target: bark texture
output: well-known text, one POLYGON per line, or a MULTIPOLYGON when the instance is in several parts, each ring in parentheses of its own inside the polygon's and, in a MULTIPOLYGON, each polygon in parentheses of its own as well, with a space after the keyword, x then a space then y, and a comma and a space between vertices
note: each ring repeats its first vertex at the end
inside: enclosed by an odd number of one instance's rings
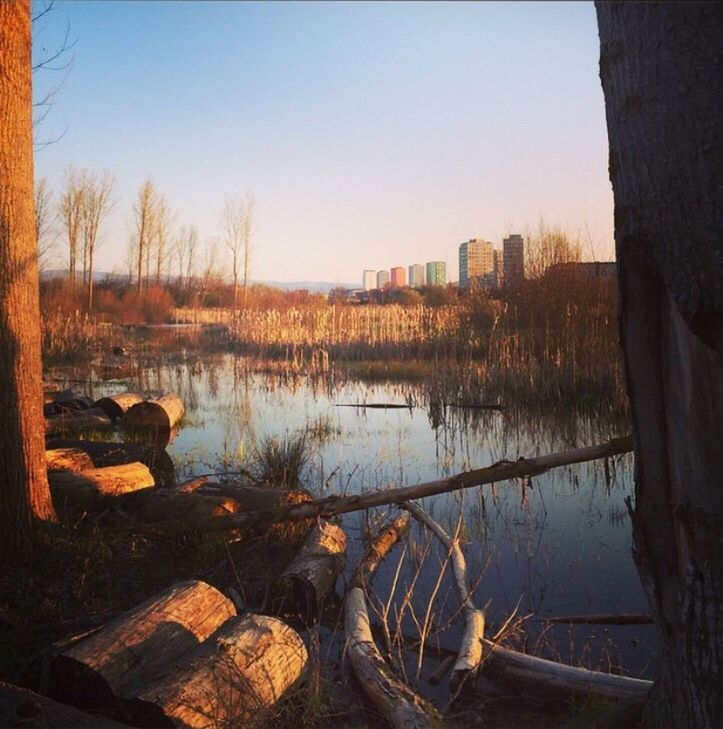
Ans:
POLYGON ((0 515, 0 559, 11 560, 30 552, 32 544, 32 519, 50 520, 55 518, 45 468, 45 457, 40 333, 37 245, 35 234, 32 128, 31 45, 30 7, 28 0, 0 3, 0 160, 0 368, 2 372, 0 379, 0 515))
POLYGON ((634 555, 662 637, 661 674, 647 712, 652 725, 685 729, 719 727, 723 710, 723 450, 720 446, 723 400, 723 129, 723 5, 717 3, 597 3, 601 47, 600 72, 605 97, 610 151, 610 173, 615 199, 615 229, 621 303, 621 335, 633 417, 636 460, 636 503, 633 515, 634 555))

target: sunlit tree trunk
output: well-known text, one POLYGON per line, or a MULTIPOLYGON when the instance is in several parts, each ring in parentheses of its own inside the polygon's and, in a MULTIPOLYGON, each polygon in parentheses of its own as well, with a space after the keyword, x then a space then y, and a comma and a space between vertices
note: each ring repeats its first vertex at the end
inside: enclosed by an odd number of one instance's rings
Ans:
POLYGON ((723 6, 719 3, 597 3, 601 47, 600 71, 605 98, 610 148, 610 172, 615 198, 615 230, 621 294, 621 335, 634 424, 636 458, 634 532, 634 555, 660 631, 662 654, 660 676, 647 710, 650 725, 680 729, 720 728, 723 715, 723 452, 720 441, 723 418, 723 125, 723 6))
POLYGON ((2 1, 0 5, 0 365, 2 372, 0 380, 0 559, 7 561, 29 554, 33 539, 33 518, 52 519, 54 515, 45 468, 44 420, 42 409, 42 384, 37 253, 34 216, 32 138, 30 9, 28 0, 2 1))

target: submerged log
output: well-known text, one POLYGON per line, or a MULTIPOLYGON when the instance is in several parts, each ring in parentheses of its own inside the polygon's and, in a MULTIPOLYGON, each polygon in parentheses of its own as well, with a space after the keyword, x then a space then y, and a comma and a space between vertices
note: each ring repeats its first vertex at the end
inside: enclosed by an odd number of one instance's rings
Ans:
POLYGON ((408 503, 403 505, 414 518, 430 530, 449 551, 457 590, 465 617, 465 627, 456 661, 450 677, 450 688, 454 696, 458 695, 468 679, 476 674, 481 663, 483 655, 482 646, 485 622, 484 613, 476 608, 471 598, 471 590, 467 577, 466 562, 457 538, 451 538, 437 522, 416 504, 408 503))
POLYGON ((128 409, 125 414, 123 420, 124 425, 131 428, 142 429, 154 428, 164 431, 170 431, 180 420, 184 413, 184 404, 178 395, 169 393, 137 403, 128 409))
POLYGON ((94 468, 95 465, 88 453, 81 449, 75 448, 59 448, 46 450, 46 462, 48 471, 69 471, 76 472, 94 468))
POLYGON ((485 670, 490 670, 490 678, 508 680, 547 692, 556 691, 567 694, 584 694, 614 699, 644 701, 652 686, 652 681, 611 674, 568 665, 532 656, 505 648, 485 639, 485 651, 491 655, 489 663, 485 662, 485 670))
POLYGON ((441 725, 441 718, 435 708, 397 678, 381 655, 372 636, 365 595, 366 586, 381 562, 400 537, 409 529, 409 514, 405 512, 396 519, 383 527, 370 545, 366 555, 357 568, 345 597, 345 630, 346 652, 363 692, 385 719, 396 729, 422 729, 441 725))
POLYGON ((92 715, 28 690, 0 681, 0 726, 8 728, 15 727, 26 729, 128 729, 128 725, 122 724, 102 716, 92 715))
POLYGON ((157 486, 166 487, 175 484, 175 471, 173 462, 165 450, 153 448, 144 444, 104 442, 57 438, 53 438, 46 441, 46 446, 51 449, 62 448, 78 448, 89 454, 96 467, 116 466, 137 461, 142 463, 150 469, 157 486))
POLYGON ((85 708, 97 708, 110 704, 117 696, 132 695, 151 678, 167 670, 170 665, 188 651, 196 648, 236 613, 233 603, 216 589, 201 581, 189 581, 175 584, 166 590, 110 622, 87 638, 74 645, 51 663, 49 681, 49 694, 55 698, 85 708))
POLYGON ((54 503, 60 508, 81 509, 91 509, 99 507, 112 498, 154 486, 154 479, 149 469, 139 461, 129 464, 89 469, 77 472, 65 471, 54 471, 49 474, 49 482, 54 503))
MULTIPOLYGON (((337 514, 352 512, 389 504, 401 504, 407 501, 511 479, 539 475, 553 468, 604 458, 632 451, 632 441, 629 436, 615 439, 600 445, 560 452, 529 459, 523 459, 513 462, 503 461, 488 467, 461 473, 453 477, 416 485, 367 492, 358 495, 344 496, 334 495, 301 504, 280 507, 273 512, 263 511, 239 513, 233 516, 208 522, 204 525, 194 525, 193 529, 199 531, 214 531, 226 529, 248 528, 254 524, 303 520, 313 518, 328 518, 337 514)), ((190 525, 181 521, 169 521, 156 527, 167 533, 177 533, 189 529, 190 525)))
POLYGON ((299 682, 306 668, 308 657, 303 641, 293 629, 278 619, 260 615, 249 615, 243 618, 233 618, 194 652, 149 682, 143 682, 133 696, 123 702, 136 726, 149 727, 156 729, 180 727, 191 729, 205 729, 218 726, 249 726, 264 719, 264 710, 274 705, 299 682))
POLYGON ((95 402, 95 407, 102 409, 109 418, 114 421, 118 420, 124 416, 128 409, 137 404, 144 401, 143 395, 132 392, 124 392, 101 398, 95 402))
POLYGON ((312 530, 306 539, 300 551, 271 588, 271 602, 275 612, 282 614, 299 614, 307 623, 315 620, 326 597, 334 588, 335 583, 345 564, 346 536, 341 526, 330 522, 320 521, 312 530))
POLYGON ((103 411, 99 408, 91 408, 87 410, 58 415, 53 417, 46 417, 45 422, 46 435, 53 435, 59 433, 71 431, 97 429, 101 430, 111 427, 111 421, 103 411))

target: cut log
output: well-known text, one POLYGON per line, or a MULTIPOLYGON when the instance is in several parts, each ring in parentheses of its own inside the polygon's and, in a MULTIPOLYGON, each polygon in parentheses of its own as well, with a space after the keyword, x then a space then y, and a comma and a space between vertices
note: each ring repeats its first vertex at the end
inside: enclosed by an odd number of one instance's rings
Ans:
MULTIPOLYGON (((274 514, 263 512, 243 512, 226 518, 213 520, 204 525, 192 525, 195 531, 214 531, 226 529, 247 528, 255 523, 295 521, 321 517, 328 518, 337 514, 363 510, 383 505, 400 504, 407 501, 511 479, 539 475, 553 468, 580 463, 629 452, 633 449, 631 437, 616 438, 600 445, 560 452, 529 459, 523 459, 513 462, 502 461, 485 468, 470 471, 448 478, 415 485, 367 492, 357 495, 344 496, 334 495, 302 504, 279 507, 274 514)), ((192 527, 185 522, 169 522, 156 527, 171 535, 192 527)), ((139 530, 144 531, 141 524, 139 530)))
POLYGON ((273 586, 271 592, 271 603, 275 612, 281 614, 298 615, 307 623, 315 621, 325 599, 334 588, 335 583, 345 564, 346 544, 346 536, 340 525, 320 520, 315 526, 306 539, 300 551, 273 586))
POLYGON ((58 507, 73 510, 99 508, 115 497, 154 486, 154 479, 149 469, 139 461, 129 464, 89 469, 77 472, 57 471, 49 473, 49 481, 54 504, 58 507))
POLYGON ((111 427, 111 421, 100 408, 91 408, 87 410, 58 415, 53 417, 47 417, 45 421, 46 435, 52 435, 65 432, 96 429, 101 430, 111 427))
POLYGON ((172 486, 175 482, 175 471, 173 462, 165 450, 153 448, 144 444, 103 442, 58 438, 53 438, 46 441, 46 446, 51 449, 58 448, 78 448, 88 453, 93 461, 96 467, 115 466, 139 461, 148 467, 153 475, 156 485, 160 487, 172 486))
POLYGON ((107 416, 113 421, 118 420, 124 416, 128 409, 137 404, 144 401, 143 395, 132 392, 124 392, 101 398, 95 402, 94 406, 102 409, 107 416))
POLYGON ((490 656, 490 660, 484 663, 485 672, 489 671, 490 678, 507 680, 546 692, 556 691, 567 694, 581 694, 597 696, 613 699, 644 701, 652 686, 652 681, 622 676, 575 667, 532 656, 505 648, 485 639, 485 652, 490 656))
POLYGON ((289 490, 249 486, 242 486, 232 483, 220 483, 207 480, 194 489, 199 493, 221 496, 232 498, 238 503, 240 511, 251 511, 277 509, 282 506, 312 502, 312 498, 309 492, 304 490, 289 490))
POLYGON ((169 393, 137 403, 128 409, 123 418, 124 425, 130 428, 141 429, 157 429, 163 431, 170 431, 180 420, 184 413, 184 406, 181 398, 177 395, 169 393))
POLYGON ((403 505, 414 518, 426 527, 438 538, 448 551, 452 562, 455 581, 465 618, 465 627, 456 661, 450 676, 450 689, 454 698, 460 693, 468 679, 476 675, 482 660, 482 647, 485 620, 484 613, 476 608, 471 598, 471 589, 468 581, 465 559, 457 538, 452 539, 434 519, 416 504, 408 502, 403 505))
POLYGON ((128 725, 122 724, 105 717, 88 714, 39 694, 4 682, 0 682, 0 726, 5 728, 16 727, 26 729, 128 729, 128 725))
POLYGON ((383 527, 370 545, 366 555, 357 568, 345 596, 345 630, 346 652, 355 675, 365 695, 386 720, 397 729, 418 729, 441 726, 441 718, 435 708, 397 678, 381 655, 372 636, 366 603, 365 588, 381 562, 400 537, 409 528, 409 514, 405 512, 396 519, 383 527))
POLYGON ((112 703, 115 697, 130 694, 167 669, 175 661, 188 651, 196 648, 236 613, 233 603, 216 589, 201 581, 189 581, 175 584, 163 592, 115 619, 87 638, 74 645, 51 663, 49 681, 49 692, 52 697, 85 708, 99 708, 112 703))
POLYGON ((182 518, 192 521, 203 522, 210 519, 235 513, 239 510, 236 501, 228 497, 203 494, 198 491, 184 492, 179 492, 174 489, 144 489, 128 496, 123 502, 123 510, 134 518, 145 523, 152 523, 169 519, 177 519, 182 518))
POLYGON ((46 462, 48 471, 69 471, 76 472, 94 468, 95 465, 87 452, 77 448, 59 448, 46 451, 46 462))
POLYGON ((139 691, 124 702, 135 725, 157 729, 180 727, 191 729, 226 726, 246 727, 262 721, 265 710, 276 703, 298 684, 306 668, 308 657, 303 641, 293 629, 278 619, 260 615, 231 619, 200 648, 152 681, 142 684, 139 691))

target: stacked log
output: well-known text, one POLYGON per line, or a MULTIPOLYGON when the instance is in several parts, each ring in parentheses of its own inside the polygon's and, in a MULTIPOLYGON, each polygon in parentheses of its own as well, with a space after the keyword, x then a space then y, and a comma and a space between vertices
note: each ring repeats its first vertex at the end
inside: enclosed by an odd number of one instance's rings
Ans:
POLYGON ((154 486, 154 479, 148 468, 139 461, 122 465, 88 469, 80 471, 54 471, 49 474, 49 483, 54 504, 59 508, 88 510, 101 507, 110 500, 116 497, 154 486))
POLYGON ((143 395, 132 392, 125 392, 101 398, 95 402, 94 406, 102 409, 107 416, 114 422, 121 419, 130 408, 144 400, 143 395))
POLYGON ((81 411, 71 411, 51 417, 46 417, 45 422, 46 435, 54 435, 59 433, 82 430, 101 429, 108 429, 112 424, 110 418, 99 408, 91 408, 81 411))
POLYGON ((181 398, 177 395, 169 393, 133 404, 126 412, 123 419, 125 426, 135 429, 154 429, 169 433, 184 415, 184 406, 181 398))
POLYGON ((258 718, 262 710, 273 705, 299 681, 305 672, 308 656, 303 642, 295 631, 278 619, 257 615, 237 616, 232 602, 213 587, 197 580, 177 584, 113 621, 69 648, 51 663, 49 681, 50 696, 86 709, 113 708, 134 726, 161 728, 168 727, 206 728, 210 726, 247 726, 258 718))
POLYGON ((94 468, 95 465, 88 453, 81 449, 77 448, 59 448, 46 450, 46 461, 48 472, 59 471, 67 471, 76 472, 94 468))
POLYGON ((307 624, 317 618, 326 597, 333 591, 335 583, 345 564, 346 538, 344 531, 339 525, 324 521, 319 521, 307 537, 300 551, 271 588, 271 603, 275 612, 300 616, 307 624))
POLYGON ((126 695, 136 687, 145 683, 190 650, 196 648, 236 613, 233 603, 213 587, 201 581, 189 581, 176 584, 107 624, 100 630, 70 648, 52 662, 49 679, 49 692, 52 697, 85 708, 98 708, 112 703, 115 697, 126 695))
POLYGON ((79 449, 86 452, 91 458, 96 467, 116 466, 138 461, 147 466, 151 472, 157 486, 162 487, 172 486, 175 482, 175 468, 172 460, 165 450, 153 448, 144 444, 128 443, 100 442, 60 438, 53 438, 46 441, 46 445, 49 449, 72 448, 79 449))
POLYGON ((298 633, 280 620, 262 615, 250 615, 230 620, 209 640, 186 659, 143 686, 134 697, 123 702, 136 726, 172 729, 179 726, 195 729, 206 729, 211 726, 248 726, 263 718, 263 711, 276 703, 297 684, 305 672, 308 656, 303 642, 298 633))

